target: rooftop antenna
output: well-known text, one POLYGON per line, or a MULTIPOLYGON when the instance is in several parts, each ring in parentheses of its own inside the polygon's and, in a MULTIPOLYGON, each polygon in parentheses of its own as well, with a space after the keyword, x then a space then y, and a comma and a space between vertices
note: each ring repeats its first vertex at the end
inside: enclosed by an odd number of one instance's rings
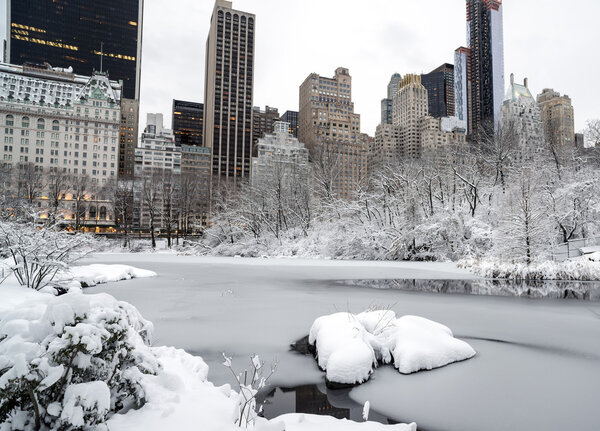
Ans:
POLYGON ((100 62, 100 71, 102 74, 103 70, 103 42, 101 42, 101 48, 100 57, 101 55, 100 62))

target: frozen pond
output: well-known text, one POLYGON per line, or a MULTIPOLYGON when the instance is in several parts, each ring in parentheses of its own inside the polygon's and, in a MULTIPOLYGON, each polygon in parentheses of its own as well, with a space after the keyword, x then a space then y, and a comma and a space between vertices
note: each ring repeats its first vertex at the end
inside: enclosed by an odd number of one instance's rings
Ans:
POLYGON ((209 378, 218 385, 230 381, 226 369, 220 365, 222 351, 234 357, 234 369, 244 369, 251 354, 256 353, 268 362, 277 357, 280 366, 271 383, 274 387, 291 388, 321 385, 325 379, 312 358, 290 351, 289 344, 306 335, 315 317, 338 311, 359 312, 370 306, 389 306, 399 315, 416 314, 450 326, 456 336, 469 342, 479 353, 474 359, 430 372, 403 376, 390 367, 378 368, 370 381, 346 394, 346 400, 361 405, 368 400, 374 413, 387 420, 407 422, 416 421, 424 431, 503 431, 508 430, 549 431, 560 430, 597 431, 600 418, 596 405, 600 397, 600 307, 592 288, 588 300, 540 299, 482 296, 463 293, 446 294, 373 287, 388 287, 373 280, 437 280, 433 285, 458 280, 480 283, 473 277, 449 264, 407 263, 332 262, 288 260, 258 260, 181 257, 164 254, 115 255, 105 254, 88 260, 92 263, 121 263, 155 271, 160 275, 152 279, 138 279, 90 288, 88 292, 107 292, 120 299, 133 303, 155 326, 155 344, 176 346, 204 357, 211 367, 209 378))

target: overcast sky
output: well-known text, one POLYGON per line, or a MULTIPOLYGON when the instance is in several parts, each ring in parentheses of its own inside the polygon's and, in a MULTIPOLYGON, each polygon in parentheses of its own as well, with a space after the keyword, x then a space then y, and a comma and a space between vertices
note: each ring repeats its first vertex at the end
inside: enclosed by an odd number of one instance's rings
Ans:
MULTIPOLYGON (((256 54, 254 106, 275 106, 282 112, 298 109, 298 87, 310 72, 331 77, 338 66, 348 67, 353 78, 353 99, 356 113, 361 114, 363 131, 373 135, 380 118, 380 100, 384 97, 391 73, 426 73, 445 62, 453 63, 454 50, 465 43, 465 0, 233 0, 234 8, 256 14, 256 54)), ((547 86, 571 96, 575 108, 576 130, 582 129, 587 119, 600 117, 597 106, 600 90, 597 78, 600 68, 598 17, 600 13, 600 2, 596 0, 504 0, 505 72, 507 85, 512 71, 519 82, 527 76, 534 96, 547 86)), ((173 98, 203 102, 205 46, 214 0, 145 0, 141 105, 141 125, 143 129, 147 112, 163 112, 169 126, 173 98)))

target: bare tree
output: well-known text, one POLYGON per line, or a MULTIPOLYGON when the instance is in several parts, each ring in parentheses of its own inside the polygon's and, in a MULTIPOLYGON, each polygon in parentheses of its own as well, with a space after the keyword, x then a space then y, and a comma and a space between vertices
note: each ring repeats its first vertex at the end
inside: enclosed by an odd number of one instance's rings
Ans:
POLYGON ((505 208, 506 213, 502 226, 503 237, 499 245, 512 259, 524 261, 529 266, 534 259, 543 253, 545 243, 549 243, 548 233, 547 212, 546 208, 541 201, 541 194, 540 180, 531 169, 525 169, 520 176, 518 183, 514 184, 508 197, 505 208))
POLYGON ((177 204, 180 220, 180 231, 182 232, 184 240, 195 230, 195 226, 202 210, 200 199, 201 193, 201 186, 198 175, 187 173, 182 173, 179 177, 179 187, 177 196, 178 200, 177 204))
POLYGON ((595 119, 593 120, 588 120, 586 124, 586 128, 584 132, 585 142, 586 146, 600 148, 600 119, 595 119))
POLYGON ((60 207, 69 188, 71 180, 70 176, 68 173, 61 171, 57 171, 50 174, 47 187, 48 199, 48 217, 47 221, 50 226, 55 225, 58 219, 60 207))
POLYGON ((515 154, 518 150, 518 138, 515 121, 506 122, 501 124, 496 132, 483 128, 480 135, 479 158, 483 169, 488 169, 494 173, 494 186, 500 184, 503 191, 505 191, 507 178, 513 162, 515 158, 515 154))
POLYGON ((145 174, 142 179, 141 190, 141 200, 142 206, 141 211, 145 210, 148 212, 151 237, 152 248, 156 248, 156 241, 155 232, 157 220, 162 216, 162 170, 155 170, 145 174))
POLYGON ((178 195, 179 189, 178 180, 180 179, 169 170, 165 170, 160 177, 160 199, 162 202, 162 215, 163 227, 165 228, 167 236, 167 244, 170 249, 172 245, 172 237, 174 230, 178 229, 179 214, 178 195))
POLYGON ((46 179, 43 168, 41 168, 30 162, 28 163, 21 163, 18 165, 19 191, 19 195, 26 200, 29 204, 33 204, 34 201, 40 197, 46 186, 46 179))
POLYGON ((24 224, 0 222, 0 244, 9 256, 8 266, 20 284, 32 289, 39 290, 52 283, 59 271, 65 270, 68 265, 81 258, 91 251, 93 244, 91 237, 81 234, 74 236, 65 232, 58 232, 53 229, 37 229, 30 225, 24 224))
POLYGON ((314 192, 323 202, 332 202, 336 200, 336 184, 338 180, 343 173, 343 165, 340 152, 335 149, 333 144, 324 142, 316 145, 311 154, 313 165, 314 192))
POLYGON ((112 196, 116 228, 123 234, 123 247, 128 247, 131 245, 130 240, 130 235, 133 224, 135 180, 124 179, 126 180, 119 180, 112 184, 112 196))
POLYGON ((80 231, 82 223, 85 217, 89 202, 88 201, 90 194, 91 188, 88 175, 83 174, 71 176, 71 192, 74 205, 75 229, 76 233, 80 231))

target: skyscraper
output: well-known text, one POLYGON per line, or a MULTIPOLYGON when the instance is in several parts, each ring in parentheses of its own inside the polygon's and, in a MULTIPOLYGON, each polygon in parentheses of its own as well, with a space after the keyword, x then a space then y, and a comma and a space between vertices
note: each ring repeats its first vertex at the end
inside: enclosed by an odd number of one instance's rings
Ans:
POLYGON ((381 100, 381 124, 393 124, 393 118, 392 114, 393 108, 393 99, 397 92, 398 92, 400 83, 402 79, 401 75, 398 73, 392 74, 392 76, 387 88, 387 98, 381 100))
MULTIPOLYGON (((483 129, 492 130, 497 128, 500 117, 501 106, 504 98, 504 57, 502 0, 466 0, 467 12, 467 68, 461 68, 461 72, 466 74, 466 80, 470 89, 467 103, 469 115, 468 124, 470 134, 477 133, 483 129)), ((464 83, 465 79, 459 76, 458 83, 464 83)))
POLYGON ((352 92, 352 80, 348 69, 341 67, 336 69, 334 77, 330 78, 313 73, 308 76, 300 87, 299 140, 307 146, 317 171, 321 170, 332 194, 342 198, 352 198, 357 185, 363 184, 367 177, 367 165, 368 137, 360 132, 360 115, 355 113, 351 96, 352 92))
MULTIPOLYGON (((388 140, 382 149, 383 163, 393 162, 395 157, 400 157, 404 159, 423 159, 438 167, 447 164, 452 159, 456 160, 465 141, 466 133, 464 123, 455 117, 449 117, 435 118, 429 115, 428 110, 429 103, 427 90, 422 84, 421 75, 406 74, 400 85, 400 89, 394 99, 394 109, 393 113, 394 123, 393 128, 389 130, 390 135, 396 134, 396 144, 394 145, 393 138, 383 136, 383 141, 388 140)), ((384 129, 380 132, 385 133, 384 129)))
POLYGON ((203 144, 203 128, 204 104, 200 103, 177 100, 173 100, 172 124, 173 132, 175 136, 175 141, 178 146, 185 145, 201 147, 203 144))
POLYGON ((34 63, 39 64, 48 63, 55 67, 72 67, 76 73, 88 76, 101 69, 109 74, 111 79, 123 82, 123 97, 138 100, 141 68, 143 0, 121 0, 117 2, 113 0, 8 0, 8 26, 7 59, 12 64, 34 63))
POLYGON ((268 134, 273 133, 275 124, 280 121, 280 116, 277 108, 266 106, 264 111, 257 107, 253 107, 253 155, 256 156, 256 145, 258 144, 258 140, 268 134))
POLYGON ((290 134, 292 134, 296 139, 298 136, 298 130, 299 126, 298 119, 298 115, 299 115, 298 111, 287 111, 281 116, 280 121, 287 123, 290 125, 290 134))
POLYGON ((512 73, 510 76, 510 84, 501 109, 501 126, 504 133, 514 135, 517 145, 511 157, 516 161, 522 162, 527 161, 532 161, 544 154, 544 134, 540 111, 535 99, 532 95, 528 87, 528 79, 525 77, 523 85, 516 83, 512 73))
POLYGON ((470 130, 469 121, 470 117, 469 108, 469 100, 471 92, 470 85, 470 65, 469 61, 470 55, 470 49, 465 47, 460 47, 455 52, 455 68, 454 83, 455 111, 455 115, 459 120, 464 121, 467 125, 467 130, 470 130))
POLYGON ((574 115, 574 109, 570 97, 566 95, 562 95, 552 89, 544 89, 542 93, 537 96, 537 102, 541 112, 541 119, 543 123, 545 137, 550 146, 555 149, 563 147, 569 147, 574 145, 575 134, 574 115))
POLYGON ((212 172, 216 183, 223 179, 231 179, 235 182, 250 175, 253 133, 252 129, 255 28, 255 15, 248 13, 234 10, 230 1, 216 0, 212 16, 206 51, 205 97, 204 112, 204 146, 212 148, 212 172))
POLYGON ((455 100, 454 77, 454 65, 446 63, 427 74, 421 75, 422 85, 428 90, 428 102, 429 114, 435 118, 450 117, 455 116, 455 100))
POLYGON ((421 157, 421 149, 420 120, 428 115, 428 97, 427 90, 422 84, 420 75, 408 74, 401 80, 400 89, 394 98, 394 104, 393 117, 394 125, 400 127, 400 150, 403 157, 417 159, 421 157))

